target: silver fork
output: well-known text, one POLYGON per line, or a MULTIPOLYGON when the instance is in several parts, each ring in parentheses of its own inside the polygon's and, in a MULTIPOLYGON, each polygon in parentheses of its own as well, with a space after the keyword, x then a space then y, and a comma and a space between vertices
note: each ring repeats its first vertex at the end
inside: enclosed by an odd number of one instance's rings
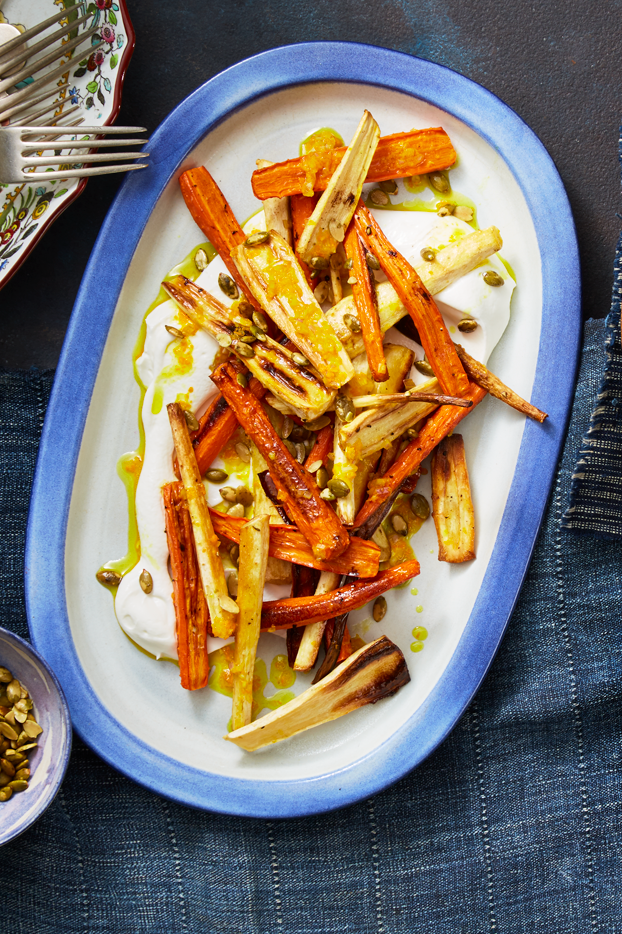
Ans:
POLYGON ((145 159, 150 153, 133 152, 93 154, 90 150, 102 147, 115 148, 123 146, 135 147, 147 143, 148 139, 115 138, 111 139, 94 139, 101 136, 113 137, 146 132, 145 128, 109 126, 86 127, 32 126, 0 127, 0 183, 14 183, 33 182, 39 179, 51 180, 107 174, 147 168, 147 163, 127 162, 121 165, 115 164, 125 159, 145 159), (38 172, 39 167, 55 166, 76 166, 72 168, 38 172), (45 150, 53 150, 55 154, 48 156, 38 155, 45 150), (63 151, 73 153, 77 150, 85 150, 79 154, 62 155, 63 151))
MULTIPOLYGON (((11 91, 16 84, 44 69, 60 58, 64 58, 96 32, 97 26, 87 29, 76 37, 53 48, 59 40, 82 25, 92 14, 86 14, 53 32, 32 46, 27 45, 28 41, 68 15, 69 11, 63 10, 0 46, 0 122, 4 122, 17 113, 22 112, 50 95, 46 94, 40 95, 40 91, 68 70, 72 65, 66 62, 41 75, 22 89, 11 91), (32 57, 51 48, 52 50, 38 58, 32 57)), ((32 123, 54 108, 48 107, 36 114, 28 117, 28 122, 32 123)), ((89 46, 89 55, 105 44, 100 41, 97 45, 89 46)))

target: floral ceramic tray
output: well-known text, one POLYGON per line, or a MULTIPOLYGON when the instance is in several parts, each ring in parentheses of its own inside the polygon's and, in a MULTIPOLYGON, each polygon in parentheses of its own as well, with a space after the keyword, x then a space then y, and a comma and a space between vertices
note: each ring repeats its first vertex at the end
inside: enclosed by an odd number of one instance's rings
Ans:
MULTIPOLYGON (((0 23, 8 23, 17 27, 30 28, 57 12, 64 3, 69 19, 60 21, 62 25, 87 13, 93 16, 78 28, 84 30, 94 26, 100 27, 90 40, 93 45, 104 43, 97 51, 90 52, 87 44, 68 54, 67 71, 57 82, 59 86, 69 82, 69 86, 60 90, 54 102, 57 106, 51 121, 57 120, 69 106, 79 105, 83 113, 76 111, 72 118, 83 117, 89 125, 107 125, 113 123, 119 111, 124 77, 135 43, 135 35, 124 0, 98 0, 73 3, 68 0, 5 0, 0 5, 0 23)), ((4 285, 30 253, 51 223, 84 189, 87 179, 70 178, 35 184, 0 185, 0 288, 4 285)), ((26 86, 28 79, 17 87, 26 86)), ((56 61, 48 69, 57 67, 56 61)))

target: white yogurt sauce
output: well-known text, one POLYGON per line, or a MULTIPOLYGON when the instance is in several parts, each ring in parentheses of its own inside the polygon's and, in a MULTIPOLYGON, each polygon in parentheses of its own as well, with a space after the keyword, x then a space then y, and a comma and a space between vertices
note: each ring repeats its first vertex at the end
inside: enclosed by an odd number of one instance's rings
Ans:
MULTIPOLYGON (((175 620, 161 489, 163 485, 176 479, 172 469, 173 444, 166 406, 183 394, 188 399, 194 412, 200 416, 217 392, 209 374, 217 344, 206 332, 198 331, 192 338, 192 365, 181 376, 173 350, 177 343, 165 329, 165 324, 180 325, 176 304, 168 300, 155 308, 146 319, 147 328, 144 351, 136 363, 140 377, 147 388, 141 412, 145 434, 145 452, 136 494, 136 520, 141 543, 141 556, 137 565, 123 577, 116 596, 115 609, 120 625, 131 639, 157 657, 177 658, 175 620), (147 596, 140 587, 139 576, 145 568, 153 578, 153 591, 147 596)), ((508 324, 514 283, 499 259, 494 257, 438 294, 435 299, 448 326, 472 356, 485 363, 508 324), (472 333, 459 333, 455 327, 466 312, 481 325, 472 333), (488 269, 493 269, 504 278, 504 286, 489 287, 481 276, 488 269)), ((424 212, 373 211, 389 240, 414 265, 421 263, 420 250, 425 246, 438 247, 448 244, 460 231, 471 232, 469 225, 453 217, 438 218, 436 214, 424 212)), ((218 273, 227 272, 224 262, 217 256, 195 281, 225 305, 232 305, 218 286, 218 273)), ((416 359, 423 359, 423 349, 393 328, 386 335, 388 342, 405 344, 416 350, 416 359)), ((262 210, 243 226, 246 233, 265 228, 262 210)), ((206 483, 208 500, 212 506, 220 501, 218 485, 206 483)), ((208 651, 223 644, 222 640, 209 639, 208 651)), ((417 383, 427 379, 413 369, 411 376, 417 383)), ((272 591, 268 598, 273 599, 278 595, 272 591)))

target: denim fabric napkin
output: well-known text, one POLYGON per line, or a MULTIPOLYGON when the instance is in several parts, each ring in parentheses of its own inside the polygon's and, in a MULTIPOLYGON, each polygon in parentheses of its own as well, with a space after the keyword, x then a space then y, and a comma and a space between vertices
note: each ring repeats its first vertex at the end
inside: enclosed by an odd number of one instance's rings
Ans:
MULTIPOLYGON (((66 780, 54 804, 32 828, 1 850, 6 879, 0 890, 0 930, 9 934, 260 934, 472 934, 577 934, 622 932, 622 784, 620 775, 622 707, 622 582, 618 542, 569 536, 560 530, 577 449, 587 429, 604 364, 604 322, 587 323, 581 373, 568 438, 528 577, 500 650, 479 693, 446 742, 413 773, 374 798, 338 812, 297 820, 276 821, 234 818, 196 812, 156 796, 112 770, 77 738, 66 780)), ((25 636, 22 566, 28 496, 51 373, 0 373, 0 527, 3 545, 0 567, 0 624, 25 636)))

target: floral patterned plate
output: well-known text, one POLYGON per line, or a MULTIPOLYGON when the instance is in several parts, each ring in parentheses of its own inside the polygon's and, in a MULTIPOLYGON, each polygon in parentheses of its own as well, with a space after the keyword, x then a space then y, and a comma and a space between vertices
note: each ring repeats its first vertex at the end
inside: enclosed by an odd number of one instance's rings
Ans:
MULTIPOLYGON (((77 120, 81 115, 89 125, 107 125, 113 123, 119 112, 124 76, 135 45, 135 35, 124 0, 84 0, 75 3, 70 0, 0 0, 0 23, 9 23, 19 28, 30 28, 64 7, 69 15, 61 21, 62 25, 87 13, 92 15, 80 28, 99 27, 91 39, 92 44, 104 43, 97 51, 89 52, 88 44, 80 47, 67 55, 67 71, 58 82, 59 87, 69 81, 69 86, 60 90, 55 100, 56 108, 50 122, 62 115, 64 109, 78 103, 84 113, 71 115, 77 120)), ((4 285, 30 253, 50 225, 85 189, 87 178, 73 178, 44 182, 38 178, 36 184, 0 185, 0 288, 4 285)), ((27 79, 17 87, 24 86, 33 79, 27 79)), ((67 40, 75 34, 69 33, 67 40)))

